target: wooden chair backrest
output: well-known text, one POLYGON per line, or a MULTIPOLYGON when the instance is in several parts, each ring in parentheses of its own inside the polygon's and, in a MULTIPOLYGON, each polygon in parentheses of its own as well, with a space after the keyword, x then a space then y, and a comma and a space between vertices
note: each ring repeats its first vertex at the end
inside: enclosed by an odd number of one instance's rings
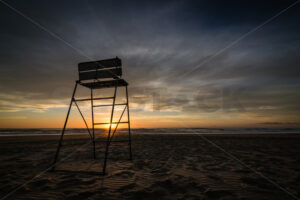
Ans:
POLYGON ((121 60, 117 57, 115 58, 102 60, 96 61, 86 62, 80 63, 78 64, 79 78, 80 81, 83 80, 99 79, 112 78, 117 79, 121 77, 122 75, 122 64, 121 60))

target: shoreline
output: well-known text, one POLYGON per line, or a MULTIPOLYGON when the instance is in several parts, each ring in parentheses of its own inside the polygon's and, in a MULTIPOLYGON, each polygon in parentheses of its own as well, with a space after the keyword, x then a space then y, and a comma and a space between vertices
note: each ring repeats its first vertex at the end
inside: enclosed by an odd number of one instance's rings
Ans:
MULTIPOLYGON (((133 135, 188 135, 196 135, 215 136, 231 136, 238 135, 242 136, 259 135, 291 135, 300 134, 300 132, 296 131, 298 132, 267 132, 247 133, 202 133, 130 133, 133 135)), ((23 136, 27 137, 36 136, 60 136, 61 134, 56 133, 50 134, 52 133, 44 134, 25 134, 19 133, 21 134, 0 134, 0 137, 18 137, 23 136)), ((88 133, 65 133, 65 136, 88 136, 88 133)), ((98 133, 94 135, 103 135, 106 133, 98 133)), ((128 133, 119 133, 119 135, 125 135, 128 133)))

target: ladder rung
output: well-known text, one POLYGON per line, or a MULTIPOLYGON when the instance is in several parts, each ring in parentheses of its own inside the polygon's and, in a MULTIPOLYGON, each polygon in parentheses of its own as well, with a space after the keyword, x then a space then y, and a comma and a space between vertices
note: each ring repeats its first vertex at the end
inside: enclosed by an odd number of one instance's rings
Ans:
POLYGON ((96 98, 90 99, 92 98, 82 99, 73 99, 76 101, 84 101, 97 100, 108 99, 112 99, 115 97, 105 97, 101 98, 96 98))
MULTIPOLYGON (((106 125, 111 123, 94 123, 94 125, 106 125)), ((128 121, 124 122, 112 122, 112 124, 124 123, 128 123, 128 121)))
MULTIPOLYGON (((109 106, 113 106, 113 104, 103 104, 105 105, 95 105, 92 107, 100 107, 109 106)), ((127 103, 124 103, 120 104, 114 104, 116 106, 123 105, 127 105, 127 103)))

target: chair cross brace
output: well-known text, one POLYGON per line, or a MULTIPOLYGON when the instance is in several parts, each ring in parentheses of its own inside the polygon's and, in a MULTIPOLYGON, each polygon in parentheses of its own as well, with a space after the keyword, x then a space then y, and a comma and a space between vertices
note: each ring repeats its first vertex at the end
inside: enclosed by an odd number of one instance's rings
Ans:
POLYGON ((94 159, 96 159, 95 136, 95 125, 105 125, 110 124, 107 137, 105 150, 104 161, 102 171, 103 176, 106 172, 106 169, 109 150, 110 145, 120 123, 128 123, 128 136, 129 134, 128 140, 123 140, 124 142, 128 142, 129 150, 129 159, 132 160, 131 143, 131 138, 130 123, 129 112, 128 93, 128 89, 126 84, 126 103, 121 103, 117 104, 115 103, 118 85, 115 85, 114 90, 114 97, 93 98, 93 90, 91 87, 91 98, 81 99, 75 99, 74 95, 75 96, 78 84, 80 84, 80 81, 76 81, 69 107, 64 125, 62 131, 57 149, 53 163, 52 170, 56 170, 55 169, 62 144, 63 139, 69 117, 70 112, 73 104, 74 103, 85 125, 91 140, 93 144, 93 155, 94 159), (94 123, 94 107, 100 107, 102 106, 112 106, 111 112, 110 123, 94 123), (77 103, 81 101, 91 101, 92 123, 92 133, 84 116, 79 107, 77 103), (125 106, 119 119, 116 123, 113 120, 114 114, 114 110, 115 106, 119 106, 124 104, 125 106), (106 99, 113 99, 113 104, 98 105, 94 105, 94 100, 103 100, 106 99), (127 109, 127 121, 121 121, 122 117, 127 109), (116 124, 116 126, 112 132, 112 124, 116 124))

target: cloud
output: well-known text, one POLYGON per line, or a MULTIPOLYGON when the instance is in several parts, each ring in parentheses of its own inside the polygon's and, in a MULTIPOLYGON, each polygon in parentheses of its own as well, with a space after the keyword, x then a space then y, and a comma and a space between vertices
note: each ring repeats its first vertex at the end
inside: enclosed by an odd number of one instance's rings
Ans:
MULTIPOLYGON (((300 109, 298 92, 300 86, 299 55, 300 49, 299 40, 300 30, 298 25, 299 7, 292 8, 284 14, 229 49, 207 62, 215 53, 229 45, 239 37, 289 5, 290 1, 265 1, 247 1, 243 3, 232 1, 223 2, 199 1, 137 1, 129 2, 112 1, 106 2, 92 1, 84 2, 80 1, 64 2, 57 3, 40 1, 30 4, 17 2, 11 4, 86 54, 80 54, 5 7, 1 7, 0 24, 3 29, 0 35, 1 48, 0 53, 0 112, 18 112, 22 111, 43 112, 59 107, 64 107, 68 105, 77 75, 77 63, 89 60, 86 56, 98 59, 119 56, 123 62, 124 77, 130 84, 130 99, 134 111, 140 113, 156 112, 187 115, 220 112, 227 114, 245 112, 255 116, 279 116, 279 118, 295 118, 296 112, 300 109), (198 68, 187 76, 182 76, 196 67, 198 68)), ((80 95, 84 97, 90 94, 81 88, 80 95)))

